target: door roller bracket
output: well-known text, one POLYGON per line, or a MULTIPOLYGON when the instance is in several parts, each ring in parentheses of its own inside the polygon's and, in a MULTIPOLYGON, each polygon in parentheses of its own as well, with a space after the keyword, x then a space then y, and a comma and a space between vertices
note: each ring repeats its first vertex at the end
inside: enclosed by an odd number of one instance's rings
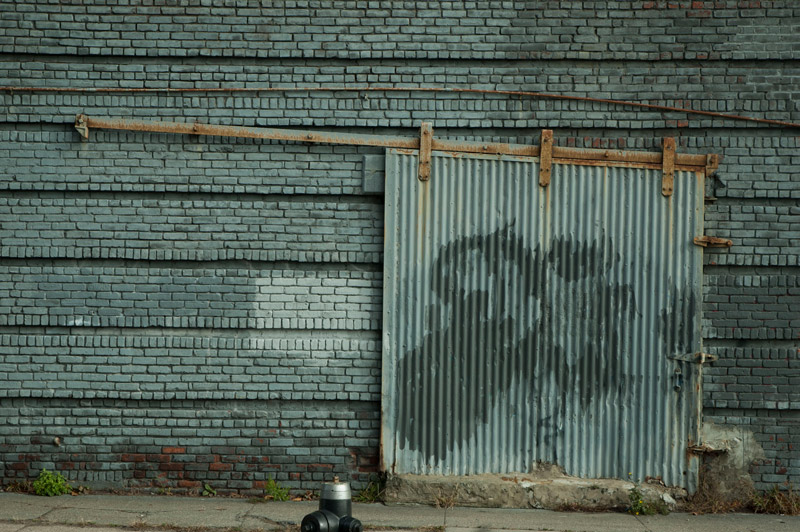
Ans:
POLYGON ((673 194, 676 150, 676 146, 675 139, 671 137, 663 138, 662 162, 663 170, 662 181, 662 195, 668 197, 673 194))
POLYGON ((706 157, 705 173, 706 177, 710 177, 718 170, 719 166, 719 158, 718 154, 707 154, 706 157))
POLYGON ((550 184, 551 177, 553 150, 553 130, 542 130, 540 144, 539 179, 539 186, 546 187, 550 184))
POLYGON ((432 145, 433 130, 431 122, 422 122, 420 129, 419 156, 418 177, 419 181, 427 181, 430 179, 431 171, 432 145))

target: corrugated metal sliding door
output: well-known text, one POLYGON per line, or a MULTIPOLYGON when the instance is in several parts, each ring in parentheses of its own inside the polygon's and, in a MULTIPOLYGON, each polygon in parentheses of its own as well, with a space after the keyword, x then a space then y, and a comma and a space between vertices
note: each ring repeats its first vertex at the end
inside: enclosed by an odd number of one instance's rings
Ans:
POLYGON ((660 476, 667 484, 695 489, 698 463, 687 451, 688 442, 696 440, 699 412, 699 367, 689 355, 700 351, 701 251, 691 240, 702 233, 703 174, 676 172, 673 197, 661 196, 661 171, 641 168, 554 164, 549 187, 538 186, 538 159, 434 153, 430 182, 417 180, 417 152, 389 150, 386 161, 386 221, 383 350, 383 466, 392 473, 460 475, 528 471, 537 460, 560 465, 571 475, 588 478, 660 476))

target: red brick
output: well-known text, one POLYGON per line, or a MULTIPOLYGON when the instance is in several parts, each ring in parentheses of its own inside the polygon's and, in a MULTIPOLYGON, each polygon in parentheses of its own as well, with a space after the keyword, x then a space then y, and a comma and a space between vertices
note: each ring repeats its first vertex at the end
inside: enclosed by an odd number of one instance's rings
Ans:
POLYGON ((162 453, 165 454, 185 454, 187 448, 183 447, 163 447, 162 449, 162 453))

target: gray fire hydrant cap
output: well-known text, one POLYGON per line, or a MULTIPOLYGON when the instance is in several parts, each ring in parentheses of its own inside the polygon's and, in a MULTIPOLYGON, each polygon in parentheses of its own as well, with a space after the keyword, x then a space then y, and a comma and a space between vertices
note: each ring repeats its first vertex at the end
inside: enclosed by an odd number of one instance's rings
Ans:
POLYGON ((334 482, 332 483, 325 483, 322 488, 320 496, 321 499, 334 500, 349 500, 351 497, 351 492, 349 483, 345 482, 334 482))

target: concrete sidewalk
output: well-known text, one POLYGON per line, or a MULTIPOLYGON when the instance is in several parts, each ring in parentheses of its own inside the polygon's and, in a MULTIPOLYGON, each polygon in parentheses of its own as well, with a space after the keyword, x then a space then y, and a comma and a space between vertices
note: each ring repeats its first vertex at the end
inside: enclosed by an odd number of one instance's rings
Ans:
MULTIPOLYGON (((189 527, 282 530, 301 523, 302 517, 318 507, 318 502, 271 502, 257 503, 235 498, 198 498, 163 496, 131 496, 97 495, 46 497, 6 493, 0 493, 0 532, 76 532, 91 527, 91 532, 101 532, 105 529, 134 528, 140 531, 162 527, 189 527)), ((748 514, 693 516, 682 513, 674 513, 667 516, 639 517, 616 513, 586 513, 504 509, 454 508, 447 511, 446 531, 451 532, 467 532, 499 530, 598 532, 625 532, 629 531, 676 532, 691 531, 714 532, 800 532, 800 517, 748 514)), ((418 529, 444 526, 444 510, 424 506, 410 507, 355 503, 352 514, 364 523, 366 531, 382 528, 418 529)))

